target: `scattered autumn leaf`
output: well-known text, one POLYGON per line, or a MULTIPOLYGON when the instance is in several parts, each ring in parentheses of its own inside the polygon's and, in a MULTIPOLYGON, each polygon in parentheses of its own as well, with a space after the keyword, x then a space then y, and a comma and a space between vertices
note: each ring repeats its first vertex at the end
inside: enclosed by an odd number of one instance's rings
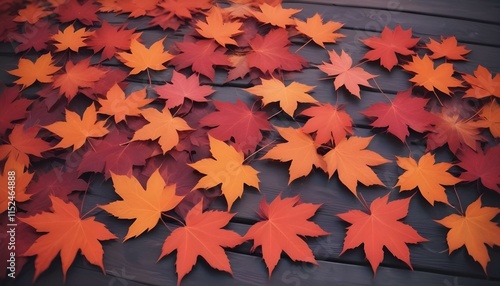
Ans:
POLYGON ((41 6, 39 3, 28 3, 24 8, 20 9, 17 11, 18 15, 13 19, 16 22, 27 22, 31 24, 35 24, 36 23, 41 19, 51 14, 51 12, 46 10, 46 8, 41 6))
POLYGON ((325 43, 335 43, 340 38, 345 37, 345 35, 338 33, 334 33, 344 25, 341 23, 332 21, 328 21, 323 24, 323 20, 321 16, 317 13, 311 17, 307 18, 305 22, 295 18, 296 29, 301 33, 308 37, 321 47, 325 48, 325 43))
POLYGON ((5 163, 3 171, 0 175, 0 182, 4 187, 1 192, 2 197, 0 199, 0 214, 4 212, 13 205, 17 208, 16 203, 24 202, 30 199, 31 195, 25 192, 28 185, 31 181, 33 177, 34 173, 30 173, 26 168, 26 165, 19 161, 13 156, 9 156, 5 163))
POLYGON ((63 23, 70 22, 78 20, 82 23, 87 26, 92 26, 94 22, 100 22, 98 15, 98 11, 99 7, 91 1, 81 2, 77 0, 65 0, 62 4, 57 7, 56 12, 59 16, 59 20, 63 23))
POLYGON ((286 28, 286 26, 295 25, 294 19, 291 18, 293 15, 303 10, 301 9, 287 9, 283 8, 280 4, 278 5, 272 6, 266 3, 264 3, 259 6, 259 11, 253 11, 252 14, 259 22, 264 23, 283 28, 286 28))
POLYGON ((54 65, 52 57, 50 53, 48 53, 38 57, 34 62, 23 58, 19 59, 18 68, 7 72, 11 74, 21 78, 13 82, 23 86, 22 89, 32 85, 36 81, 43 83, 48 83, 52 82, 52 76, 50 76, 62 68, 54 65))
POLYGON ((115 122, 126 121, 126 116, 140 116, 142 111, 140 108, 145 106, 150 103, 155 99, 151 98, 147 98, 146 90, 145 88, 140 90, 135 91, 126 96, 124 92, 116 82, 107 93, 105 98, 99 98, 98 102, 102 105, 97 112, 101 114, 106 114, 114 117, 115 122))
POLYGON ((450 229, 447 235, 447 240, 450 254, 460 247, 465 246, 469 255, 476 261, 480 263, 485 273, 487 272, 487 265, 490 260, 485 243, 491 247, 495 246, 500 246, 500 228, 495 222, 490 221, 500 213, 500 209, 493 207, 483 207, 481 201, 481 196, 468 206, 464 215, 452 214, 440 220, 435 221, 450 229))
POLYGON ((20 120, 25 119, 27 115, 27 111, 28 107, 32 104, 32 101, 22 97, 19 86, 7 87, 3 87, 3 89, 1 84, 0 89, 2 89, 0 96, 0 114, 3 116, 0 116, 0 133, 3 134, 9 129, 11 129, 16 126, 14 122, 20 120))
POLYGON ((299 114, 311 117, 307 121, 302 128, 304 132, 309 133, 316 132, 315 143, 318 144, 324 144, 330 142, 335 142, 333 143, 338 144, 346 137, 353 134, 353 121, 349 114, 344 109, 342 106, 333 106, 329 104, 323 104, 319 106, 314 106, 304 110, 299 114))
POLYGON ((206 22, 200 20, 196 22, 196 31, 202 36, 208 39, 213 39, 222 46, 226 46, 228 44, 237 45, 236 41, 232 37, 243 32, 240 30, 242 23, 236 20, 234 21, 225 21, 221 12, 221 8, 217 6, 213 6, 209 11, 206 17, 206 22))
POLYGON ((500 165, 497 158, 500 158, 500 146, 496 145, 496 146, 489 148, 484 152, 481 150, 477 150, 480 152, 474 152, 471 148, 464 149, 457 153, 457 156, 460 161, 457 165, 466 171, 461 173, 459 178, 465 181, 471 181, 480 180, 483 185, 488 188, 500 193, 500 165))
POLYGON ((480 121, 481 127, 489 128, 490 133, 496 138, 500 138, 500 104, 496 103, 498 102, 494 100, 489 103, 483 106, 479 113, 479 117, 483 119, 480 121))
POLYGON ((465 97, 469 97, 481 99, 490 96, 500 98, 500 73, 496 74, 494 78, 491 73, 484 67, 479 64, 477 68, 474 72, 474 76, 466 74, 461 77, 471 86, 466 92, 465 97))
POLYGON ((154 43, 148 48, 147 48, 142 44, 135 38, 132 38, 130 44, 130 53, 126 52, 120 52, 116 53, 119 60, 132 69, 129 74, 132 75, 136 74, 147 69, 158 70, 165 70, 166 68, 163 64, 168 61, 172 59, 174 56, 164 50, 163 42, 165 38, 163 38, 154 43))
POLYGON ((103 21, 100 28, 94 30, 92 34, 86 41, 87 45, 94 50, 94 54, 102 50, 101 60, 110 59, 115 56, 115 53, 119 50, 128 50, 130 47, 132 38, 138 38, 140 35, 140 33, 134 34, 136 28, 130 29, 126 29, 126 24, 119 26, 109 24, 107 21, 103 21))
POLYGON ((433 54, 429 56, 432 59, 437 59, 443 57, 449 60, 465 60, 467 59, 463 56, 471 52, 468 50, 463 45, 459 46, 457 40, 455 36, 450 36, 452 37, 445 38, 441 35, 441 43, 438 42, 431 38, 430 37, 430 42, 426 44, 426 48, 427 48, 433 52, 433 54))
POLYGON ((81 47, 85 47, 88 45, 84 42, 92 33, 83 28, 76 30, 73 24, 67 27, 62 31, 57 31, 59 32, 51 37, 57 43, 53 43, 56 48, 56 52, 61 52, 69 49, 77 53, 81 47))
POLYGON ((11 132, 8 137, 9 143, 4 144, 0 145, 0 160, 2 160, 8 156, 13 158, 17 161, 26 166, 30 166, 30 160, 28 155, 32 155, 38 157, 42 157, 41 153, 50 149, 49 143, 37 137, 36 137, 40 129, 40 128, 36 126, 25 128, 24 124, 16 124, 11 132))
POLYGON ((389 195, 387 195, 376 199, 370 204, 369 213, 357 210, 351 210, 345 213, 338 214, 339 217, 352 225, 348 227, 341 255, 350 249, 354 249, 364 243, 364 252, 372 267, 374 273, 376 273, 378 267, 382 261, 384 256, 383 246, 385 246, 395 257, 404 262, 413 270, 410 260, 410 251, 406 244, 410 243, 414 244, 428 240, 419 235, 415 229, 399 220, 407 216, 410 198, 388 202, 389 195))

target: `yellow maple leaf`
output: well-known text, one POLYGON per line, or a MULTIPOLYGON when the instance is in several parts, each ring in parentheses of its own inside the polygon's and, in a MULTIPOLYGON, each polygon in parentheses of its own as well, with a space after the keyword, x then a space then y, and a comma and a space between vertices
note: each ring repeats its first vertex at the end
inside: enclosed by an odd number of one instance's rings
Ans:
POLYGON ((37 80, 42 83, 48 83, 52 82, 52 74, 56 72, 61 68, 54 65, 52 57, 50 53, 39 56, 34 62, 27 59, 19 58, 18 68, 7 72, 11 74, 21 78, 13 82, 23 86, 23 89, 33 84, 37 80))
POLYGON ((137 237, 145 231, 148 231, 155 227, 161 217, 161 213, 171 210, 177 206, 184 197, 176 195, 176 184, 167 186, 158 169, 153 172, 147 183, 145 190, 136 178, 123 175, 119 175, 111 174, 112 179, 115 191, 123 200, 115 201, 99 207, 116 217, 123 219, 135 219, 124 238, 124 241, 133 237, 137 237))
POLYGON ((221 184, 222 193, 225 197, 227 202, 229 211, 236 199, 241 197, 243 193, 244 184, 259 189, 258 171, 252 167, 243 164, 245 160, 243 152, 239 152, 233 147, 221 141, 214 138, 209 135, 210 151, 214 159, 210 158, 200 160, 194 163, 188 165, 195 169, 199 172, 205 174, 199 181, 193 189, 203 188, 208 189, 221 184))
POLYGON ((277 79, 272 78, 268 80, 262 78, 262 84, 247 88, 245 90, 255 95, 262 97, 262 105, 264 106, 272 102, 279 102, 283 111, 293 117, 295 111, 299 102, 306 103, 315 103, 319 102, 307 93, 312 91, 315 87, 296 82, 293 82, 286 87, 284 83, 277 79))
POLYGON ((158 70, 165 70, 166 68, 163 64, 168 61, 172 59, 174 56, 164 50, 163 42, 165 38, 163 38, 152 44, 149 49, 139 42, 134 37, 131 41, 130 48, 131 53, 125 52, 121 52, 117 53, 119 60, 132 69, 129 74, 132 75, 136 74, 147 69, 158 70))
POLYGON ((419 159, 418 163, 412 157, 406 158, 396 156, 398 165, 406 171, 398 179, 398 181, 395 187, 400 187, 400 191, 405 191, 412 190, 417 187, 424 198, 432 205, 437 201, 449 204, 443 185, 454 185, 461 181, 461 179, 455 177, 446 171, 451 168, 453 164, 442 162, 436 164, 434 156, 430 153, 426 153, 419 159))
POLYGON ((75 52, 78 52, 79 48, 87 46, 88 45, 84 42, 92 33, 83 28, 75 30, 75 26, 71 25, 62 31, 58 31, 58 33, 52 36, 52 39, 58 43, 53 44, 56 46, 56 52, 60 52, 69 49, 75 52))
POLYGON ((324 43, 335 43, 338 38, 345 37, 345 35, 338 33, 334 33, 343 26, 343 23, 329 21, 323 24, 323 19, 317 12, 313 17, 307 18, 305 22, 295 18, 296 29, 301 33, 309 37, 317 44, 324 48, 325 48, 324 43))
POLYGON ((214 6, 208 13, 206 18, 206 22, 200 21, 202 20, 196 22, 196 29, 199 34, 204 37, 209 39, 213 39, 221 45, 225 46, 228 44, 237 45, 236 41, 230 37, 240 34, 244 31, 240 30, 242 23, 238 21, 232 21, 230 22, 224 21, 222 13, 220 7, 214 6))

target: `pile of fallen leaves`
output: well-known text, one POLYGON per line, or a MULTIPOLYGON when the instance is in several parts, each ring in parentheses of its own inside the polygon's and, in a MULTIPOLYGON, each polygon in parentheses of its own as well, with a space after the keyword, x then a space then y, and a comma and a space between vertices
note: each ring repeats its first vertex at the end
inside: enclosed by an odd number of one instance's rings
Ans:
MULTIPOLYGON (((294 18, 301 9, 283 8, 279 0, 187 1, 182 0, 96 1, 59 0, 18 2, 14 0, 1 2, 0 41, 11 44, 19 58, 16 66, 7 70, 16 80, 1 86, 0 101, 1 212, 7 214, 7 173, 16 171, 15 199, 18 219, 18 272, 24 262, 21 257, 35 256, 36 279, 60 252, 64 275, 79 251, 91 263, 104 269, 102 241, 118 238, 91 214, 100 208, 119 219, 133 220, 123 241, 146 234, 161 221, 180 225, 166 236, 159 258, 177 251, 178 282, 196 265, 197 256, 202 256, 213 268, 232 273, 225 249, 253 240, 253 248, 261 247, 270 276, 284 251, 292 260, 317 263, 303 236, 332 235, 310 220, 321 206, 319 202, 305 203, 298 197, 277 196, 268 204, 264 198, 257 213, 263 218, 242 236, 224 228, 235 214, 229 212, 237 199, 245 200, 244 189, 259 189, 259 172, 251 164, 256 160, 277 160, 289 167, 289 183, 314 171, 340 181, 346 188, 331 192, 349 191, 358 198, 357 185, 384 185, 371 167, 395 161, 403 171, 395 186, 402 192, 415 190, 433 206, 436 202, 450 205, 444 187, 478 180, 482 186, 476 200, 464 212, 435 220, 449 230, 447 238, 450 253, 463 246, 485 271, 489 260, 487 246, 500 245, 500 228, 492 220, 500 211, 494 207, 482 207, 481 192, 500 192, 500 149, 496 143, 500 133, 500 77, 479 65, 472 75, 455 71, 453 61, 465 61, 469 51, 452 36, 439 39, 413 38, 411 27, 386 27, 379 36, 361 39, 360 48, 366 50, 363 61, 354 62, 349 54, 333 45, 345 37, 339 30, 344 24, 324 19, 318 14, 306 19, 294 18), (361 113, 372 120, 373 134, 384 133, 405 145, 411 129, 428 147, 421 158, 405 157, 385 158, 368 148, 373 137, 355 137, 352 118, 343 105, 320 102, 315 98, 314 87, 297 81, 284 80, 288 72, 299 72, 305 67, 316 68, 332 79, 336 92, 330 97, 356 97, 362 101, 362 87, 385 93, 377 86, 376 77, 362 67, 370 60, 380 64, 380 72, 406 71, 412 75, 407 90, 401 91, 392 99, 387 95, 361 113), (246 79, 250 84, 238 90, 253 99, 251 106, 240 100, 225 102, 210 98, 218 92, 211 83, 222 74, 226 83, 246 79), (111 179, 114 192, 122 199, 81 212, 89 185, 101 183, 111 179), (291 39, 318 47, 331 61, 315 66, 290 48, 291 39), (109 23, 117 14, 133 19, 146 18, 158 37, 147 44, 142 32, 125 24, 109 23), (227 211, 208 210, 211 202, 222 195, 227 203, 227 211), (297 124, 282 128, 270 124, 276 115, 297 124), (435 153, 440 151, 453 153, 448 162, 436 162, 435 153), (172 42, 173 30, 186 36, 172 42), (448 172, 453 166, 462 173, 457 177, 448 172)), ((407 213, 411 197, 389 200, 389 189, 386 196, 374 200, 366 211, 352 210, 337 216, 349 223, 342 252, 362 245, 375 273, 382 260, 384 247, 411 267, 408 244, 427 241, 410 226, 400 221, 407 213)), ((7 240, 2 238, 2 264, 4 259, 7 240)))

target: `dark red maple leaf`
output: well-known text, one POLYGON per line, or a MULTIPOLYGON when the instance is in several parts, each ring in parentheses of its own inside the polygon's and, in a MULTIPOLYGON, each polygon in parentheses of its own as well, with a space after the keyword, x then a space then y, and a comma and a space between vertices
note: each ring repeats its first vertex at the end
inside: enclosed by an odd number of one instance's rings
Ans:
POLYGON ((484 152, 480 149, 478 153, 469 148, 464 149, 458 152, 457 156, 460 161, 462 161, 456 165, 466 170, 462 172, 459 178, 465 181, 474 181, 480 179, 482 184, 486 187, 500 193, 500 161, 497 159, 500 158, 500 146, 497 145, 488 149, 484 152))
POLYGON ((272 130, 265 112, 259 111, 253 111, 242 101, 239 98, 236 103, 218 101, 214 99, 213 103, 218 110, 209 114, 201 119, 200 123, 205 126, 215 127, 208 132, 210 135, 219 140, 225 141, 234 139, 234 145, 237 150, 245 153, 249 153, 255 151, 256 147, 261 141, 263 137, 261 130, 272 130))
POLYGON ((263 72, 272 74, 275 70, 280 69, 286 71, 300 71, 307 61, 300 56, 289 51, 288 47, 291 43, 288 38, 288 32, 284 29, 274 29, 264 36, 258 34, 248 43, 252 49, 247 55, 247 61, 250 68, 256 68, 263 72))
POLYGON ((3 84, 0 84, 0 88, 2 91, 0 94, 0 134, 5 134, 6 130, 14 127, 13 122, 18 120, 25 119, 27 114, 27 108, 31 105, 32 101, 22 97, 18 99, 18 95, 20 95, 20 87, 16 85, 17 86, 11 87, 4 87, 3 84))
POLYGON ((53 195, 67 201, 70 194, 75 191, 83 191, 87 190, 88 186, 87 182, 79 178, 76 168, 68 167, 64 170, 58 166, 45 173, 35 173, 36 179, 31 181, 27 188, 27 193, 31 195, 31 199, 23 203, 19 204, 22 209, 27 211, 30 214, 35 214, 42 211, 48 210, 52 204, 48 195, 53 195))
POLYGON ((186 0, 165 0, 158 4, 158 6, 165 10, 163 12, 182 18, 192 19, 192 14, 198 13, 202 11, 202 10, 206 10, 211 9, 213 5, 212 0, 184 1, 186 0))
POLYGON ((5 13, 1 13, 2 17, 0 17, 0 42, 7 42, 11 41, 11 35, 16 32, 17 24, 14 20, 14 16, 10 15, 6 15, 5 13))
MULTIPOLYGON (((16 237, 15 244, 10 244, 10 246, 14 245, 16 253, 23 253, 28 250, 30 246, 34 243, 38 236, 36 232, 32 231, 32 227, 18 219, 16 222, 15 232, 23 235, 17 235, 16 237)), ((0 225, 0 245, 1 249, 9 250, 10 236, 9 230, 12 227, 7 225, 8 218, 7 217, 7 212, 4 212, 0 217, 1 220, 0 225)), ((10 257, 10 251, 0 251, 0 277, 5 278, 7 273, 8 261, 7 261, 10 257)), ((20 273, 27 261, 29 261, 29 257, 19 256, 21 255, 15 257, 15 264, 16 272, 20 273)), ((15 215, 18 217, 26 217, 26 215, 22 213, 19 213, 15 215)))
POLYGON ((64 119, 65 110, 67 101, 63 100, 58 101, 53 105, 49 108, 46 103, 46 100, 36 100, 32 104, 28 113, 27 118, 25 122, 25 127, 29 128, 33 126, 46 126, 51 124, 57 121, 63 121, 64 119))
POLYGON ((121 132, 116 127, 102 139, 88 138, 89 142, 93 148, 84 154, 78 168, 78 173, 81 174, 85 172, 104 172, 106 179, 110 178, 112 173, 119 175, 131 175, 133 166, 142 166, 146 164, 146 159, 154 155, 155 151, 154 145, 144 141, 138 141, 130 142, 130 134, 126 132, 121 132))
POLYGON ((185 104, 176 112, 180 115, 183 115, 183 119, 193 128, 193 131, 187 133, 182 133, 179 135, 180 139, 175 149, 179 151, 186 151, 192 156, 192 160, 195 161, 211 156, 208 137, 209 128, 201 126, 200 120, 207 115, 214 111, 214 107, 210 102, 202 103, 192 106, 185 104))
POLYGON ((205 85, 200 86, 199 80, 199 76, 193 73, 189 78, 180 73, 174 70, 171 81, 172 83, 168 83, 162 86, 155 87, 155 91, 159 94, 159 98, 166 99, 166 108, 172 108, 183 104, 185 99, 190 99, 197 102, 205 102, 207 101, 206 97, 215 92, 211 86, 205 85))
POLYGON ((175 66, 177 70, 180 70, 191 66, 192 71, 206 76, 213 82, 215 74, 214 66, 229 66, 230 63, 225 53, 228 49, 222 47, 213 40, 207 40, 191 41, 185 38, 184 42, 180 42, 176 43, 176 46, 181 53, 176 55, 170 62, 171 64, 175 66))
POLYGON ((131 38, 132 38, 136 28, 130 29, 126 29, 127 24, 121 25, 110 25, 107 21, 103 21, 101 27, 95 30, 91 36, 86 40, 87 45, 94 50, 94 54, 102 50, 101 60, 110 59, 114 56, 117 50, 128 50, 130 47, 131 38))
POLYGON ((88 26, 93 25, 93 22, 100 22, 97 14, 99 7, 92 3, 95 1, 85 1, 81 3, 77 0, 67 0, 56 9, 56 13, 59 15, 59 19, 62 23, 71 22, 77 20, 88 26))
POLYGON ((390 104, 384 103, 375 103, 360 113, 369 117, 374 117, 378 118, 369 125, 375 127, 388 127, 388 132, 394 135, 403 142, 409 134, 408 127, 420 133, 422 133, 430 130, 431 125, 435 123, 436 119, 434 115, 424 109, 429 99, 423 98, 413 97, 411 89, 406 91, 398 92, 395 98, 390 104))
POLYGON ((15 48, 15 52, 18 53, 32 49, 38 52, 47 48, 47 44, 51 39, 52 35, 56 33, 56 26, 52 25, 46 21, 39 21, 33 25, 25 23, 22 33, 13 32, 9 34, 10 39, 15 41, 19 43, 15 48))
POLYGON ((106 73, 104 77, 94 83, 92 87, 88 87, 80 88, 79 91, 83 94, 92 99, 96 99, 95 95, 105 95, 111 88, 115 83, 119 83, 118 84, 122 90, 125 90, 129 83, 124 80, 128 77, 128 73, 122 69, 115 67, 111 67, 101 66, 98 68, 106 73))

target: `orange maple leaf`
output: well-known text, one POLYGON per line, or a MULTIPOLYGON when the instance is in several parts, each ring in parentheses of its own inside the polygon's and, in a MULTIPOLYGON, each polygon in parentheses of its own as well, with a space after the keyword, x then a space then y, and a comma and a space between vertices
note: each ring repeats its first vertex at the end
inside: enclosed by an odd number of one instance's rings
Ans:
POLYGON ((18 15, 13 20, 16 22, 27 22, 30 24, 35 24, 42 18, 52 14, 52 12, 45 10, 46 8, 41 6, 39 3, 29 3, 31 4, 27 4, 24 8, 17 11, 18 15))
POLYGON ((48 83, 52 82, 52 74, 56 72, 61 68, 54 65, 52 57, 50 53, 48 53, 38 57, 34 62, 24 58, 19 59, 18 68, 7 72, 11 74, 21 78, 13 82, 23 86, 22 90, 36 82, 37 80, 42 83, 48 83))
POLYGON ((104 273, 104 268, 102 260, 104 252, 99 241, 118 238, 108 230, 105 225, 99 222, 95 221, 95 217, 81 218, 78 208, 72 203, 67 203, 57 197, 50 195, 50 199, 52 202, 52 212, 43 212, 30 217, 22 218, 20 216, 19 220, 35 228, 37 232, 45 232, 47 233, 38 238, 22 256, 31 256, 36 255, 35 264, 35 274, 34 279, 36 280, 39 275, 49 267, 52 261, 59 252, 61 256, 64 279, 69 268, 79 250, 87 259, 91 263, 100 267, 104 273))
POLYGON ((142 140, 154 140, 159 139, 158 142, 164 154, 177 145, 179 141, 178 131, 193 130, 184 119, 172 116, 169 109, 166 106, 161 112, 153 108, 149 108, 142 110, 141 114, 149 123, 144 126, 140 129, 136 131, 131 141, 142 140))
POLYGON ((185 225, 174 230, 165 240, 162 249, 159 259, 177 250, 176 269, 178 276, 177 286, 184 276, 191 271, 192 267, 196 264, 197 257, 202 256, 210 266, 218 270, 225 271, 232 274, 232 272, 228 257, 225 253, 223 247, 234 247, 242 243, 241 235, 231 230, 221 229, 226 226, 234 215, 227 212, 213 210, 202 212, 203 203, 199 202, 186 214, 185 225))
POLYGON ((269 205, 264 198, 260 203, 259 214, 263 220, 254 224, 243 237, 244 240, 253 240, 252 252, 257 247, 261 246, 264 260, 268 269, 269 277, 270 277, 280 258, 282 252, 285 252, 293 261, 302 261, 312 263, 318 265, 311 250, 306 243, 300 236, 307 236, 316 237, 330 234, 313 222, 308 220, 316 213, 321 204, 301 203, 298 196, 282 199, 279 194, 269 205))
POLYGON ((272 6, 266 3, 264 3, 259 6, 260 11, 253 11, 252 13, 255 18, 260 22, 269 24, 283 28, 286 28, 286 26, 294 25, 294 20, 290 17, 299 12, 303 9, 285 9, 280 5, 272 6))
POLYGON ((330 59, 331 63, 327 63, 323 61, 322 65, 317 66, 320 70, 324 72, 330 76, 336 76, 334 83, 335 89, 337 90, 344 85, 350 93, 360 98, 360 89, 359 85, 370 87, 372 86, 367 81, 377 76, 366 72, 363 68, 356 66, 352 68, 352 58, 346 53, 342 50, 340 57, 334 50, 328 52, 330 59))
POLYGON ((482 127, 489 128, 491 134, 496 138, 500 138, 500 105, 494 100, 487 104, 480 110, 479 115, 482 119, 479 123, 482 127))
POLYGON ((90 36, 91 36, 93 32, 90 32, 83 28, 76 30, 73 24, 66 28, 62 31, 58 31, 58 33, 52 36, 52 39, 59 43, 55 43, 56 48, 56 52, 60 52, 69 49, 75 52, 78 52, 79 48, 88 46, 84 41, 90 36))
POLYGON ((316 132, 315 142, 318 144, 322 144, 334 141, 337 145, 348 135, 353 135, 353 121, 349 114, 340 106, 333 106, 329 104, 322 104, 324 105, 311 107, 301 112, 300 115, 305 115, 311 117, 304 125, 302 128, 303 131, 309 133, 316 132))
POLYGON ((308 37, 317 44, 324 48, 325 48, 325 43, 334 43, 340 38, 345 37, 345 35, 338 33, 334 33, 339 29, 345 24, 337 22, 332 21, 328 21, 323 24, 323 19, 317 12, 314 16, 307 18, 305 22, 295 18, 296 29, 301 33, 308 37))
POLYGON ((471 86, 466 92, 465 97, 469 97, 481 99, 490 96, 494 96, 500 99, 500 73, 496 74, 494 78, 491 73, 484 67, 479 64, 477 68, 474 72, 474 76, 466 74, 461 77, 471 86))
POLYGON ((430 153, 426 153, 421 157, 417 164, 416 160, 410 157, 406 158, 396 156, 398 166, 405 170, 403 174, 399 176, 395 187, 400 187, 400 192, 405 191, 412 190, 417 187, 422 195, 430 204, 434 206, 434 202, 437 201, 449 204, 443 185, 455 185, 463 180, 453 176, 446 171, 454 165, 446 162, 435 163, 434 155, 430 153))
POLYGON ((292 117, 297 107, 298 102, 307 103, 315 103, 318 101, 306 93, 313 91, 314 86, 309 86, 295 81, 287 86, 280 80, 274 78, 267 80, 261 78, 262 84, 254 86, 254 87, 243 89, 262 98, 262 105, 264 106, 272 102, 279 102, 283 111, 292 117))
POLYGON ((216 42, 225 47, 228 44, 236 45, 237 47, 237 42, 230 37, 240 34, 244 31, 240 30, 242 23, 238 21, 234 21, 228 22, 224 21, 220 7, 215 6, 211 8, 206 17, 206 22, 200 21, 202 20, 196 22, 196 31, 202 36, 208 39, 214 39, 216 42))
POLYGON ((11 205, 10 201, 20 202, 24 202, 30 199, 31 194, 26 193, 26 189, 28 185, 31 181, 33 177, 34 173, 30 173, 26 169, 26 165, 18 160, 13 156, 9 156, 5 163, 3 172, 0 176, 0 183, 4 186, 0 192, 1 195, 0 200, 0 214, 7 210, 11 205))
POLYGON ((338 216, 352 225, 348 227, 341 255, 349 249, 353 249, 363 244, 365 253, 375 274, 378 267, 383 260, 384 254, 383 247, 385 246, 394 256, 407 264, 413 270, 410 260, 410 252, 406 244, 410 242, 414 244, 428 240, 419 235, 415 229, 399 220, 407 216, 410 198, 388 202, 389 195, 375 199, 371 204, 368 213, 358 210, 351 210, 338 216))
POLYGON ((42 157, 41 153, 50 149, 49 143, 35 136, 39 133, 40 128, 35 126, 27 128, 26 129, 24 124, 16 124, 13 129, 9 136, 9 144, 4 144, 0 145, 0 160, 2 160, 8 156, 19 162, 25 166, 30 166, 30 160, 28 155, 32 155, 38 157, 42 157))
POLYGON ((208 135, 210 146, 210 151, 214 159, 210 158, 200 160, 194 163, 187 165, 206 175, 200 179, 193 190, 200 188, 208 189, 221 184, 222 193, 225 197, 227 202, 229 211, 237 198, 241 198, 244 188, 244 184, 251 186, 259 190, 259 185, 258 172, 253 167, 243 164, 245 160, 243 152, 238 152, 234 147, 227 144, 208 135))
POLYGON ((457 40, 455 36, 450 36, 452 37, 445 38, 441 36, 441 43, 436 41, 431 38, 429 43, 426 44, 426 47, 434 53, 428 57, 432 59, 437 59, 443 57, 449 60, 467 60, 463 55, 469 54, 470 50, 465 49, 465 46, 459 46, 457 40))
POLYGON ((450 229, 447 235, 447 240, 450 254, 455 250, 465 245, 468 253, 472 256, 474 260, 480 263, 485 273, 487 272, 487 265, 490 260, 485 243, 491 247, 495 246, 500 246, 500 228, 495 222, 490 221, 500 213, 500 209, 495 207, 482 207, 481 201, 480 197, 468 206, 464 215, 452 214, 440 220, 435 221, 450 229))
POLYGON ((135 219, 124 238, 124 241, 138 236, 144 232, 153 229, 161 218, 162 212, 166 212, 175 208, 184 197, 176 195, 176 184, 167 186, 165 181, 156 169, 147 181, 146 189, 144 189, 136 178, 123 175, 116 175, 112 173, 111 175, 115 192, 124 200, 115 201, 100 207, 109 213, 121 219, 135 219))
POLYGON ((47 126, 43 127, 62 138, 62 140, 55 146, 52 148, 67 148, 73 146, 73 150, 76 150, 83 146, 83 145, 89 137, 102 137, 110 131, 104 126, 107 121, 97 121, 97 113, 93 102, 84 112, 82 117, 77 113, 66 109, 65 121, 56 122, 47 126))
POLYGON ((369 166, 375 166, 390 162, 377 153, 373 151, 365 149, 369 144, 373 137, 373 136, 364 138, 356 136, 352 136, 347 139, 345 139, 340 142, 334 148, 324 155, 324 160, 326 161, 327 169, 330 179, 336 171, 337 172, 340 180, 353 194, 357 196, 356 188, 358 181, 367 186, 374 185, 378 185, 385 186, 369 166))
POLYGON ((261 159, 271 159, 278 160, 282 162, 286 162, 291 161, 289 172, 290 176, 288 184, 299 177, 306 176, 311 172, 313 165, 326 171, 326 164, 322 157, 317 152, 317 148, 319 147, 309 135, 304 133, 301 129, 275 127, 279 133, 287 142, 278 144, 266 153, 261 159))
POLYGON ((96 82, 103 78, 106 72, 96 67, 90 66, 90 58, 87 58, 80 61, 75 64, 70 60, 66 62, 65 69, 65 73, 54 76, 53 88, 59 87, 59 94, 62 95, 64 94, 68 99, 70 101, 76 96, 80 88, 92 88, 96 82))
POLYGON ((462 87, 461 81, 453 77, 454 69, 452 64, 448 63, 444 63, 438 66, 434 70, 434 62, 426 55, 422 59, 418 56, 412 56, 412 61, 407 64, 402 66, 405 70, 417 74, 409 80, 419 86, 424 86, 428 91, 435 92, 436 89, 450 96, 451 92, 449 88, 454 87, 462 87))
POLYGON ((109 90, 106 95, 106 98, 99 98, 98 101, 101 105, 101 108, 99 108, 98 113, 102 114, 106 114, 114 117, 115 122, 118 123, 121 121, 126 121, 126 116, 140 116, 142 110, 140 108, 152 102, 155 98, 147 98, 146 89, 144 88, 140 90, 135 91, 126 96, 124 92, 116 82, 109 90))
POLYGON ((118 52, 117 55, 119 60, 132 69, 129 74, 132 75, 136 74, 147 69, 158 70, 165 70, 166 68, 163 64, 168 61, 172 59, 174 56, 164 50, 163 42, 165 38, 163 38, 152 44, 149 49, 142 44, 135 38, 131 39, 130 49, 131 53, 123 52, 118 52))

